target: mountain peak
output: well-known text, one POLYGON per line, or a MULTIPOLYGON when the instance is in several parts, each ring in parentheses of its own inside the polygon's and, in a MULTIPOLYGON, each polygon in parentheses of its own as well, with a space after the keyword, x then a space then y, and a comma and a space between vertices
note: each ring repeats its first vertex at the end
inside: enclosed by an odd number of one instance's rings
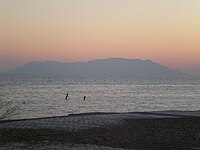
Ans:
POLYGON ((37 62, 33 61, 24 66, 16 68, 16 69, 10 71, 10 73, 24 73, 45 74, 55 74, 76 75, 83 75, 104 76, 125 76, 146 77, 174 77, 185 76, 185 74, 162 65, 149 60, 133 59, 119 58, 110 58, 106 59, 98 59, 86 62, 63 63, 53 61, 37 62))

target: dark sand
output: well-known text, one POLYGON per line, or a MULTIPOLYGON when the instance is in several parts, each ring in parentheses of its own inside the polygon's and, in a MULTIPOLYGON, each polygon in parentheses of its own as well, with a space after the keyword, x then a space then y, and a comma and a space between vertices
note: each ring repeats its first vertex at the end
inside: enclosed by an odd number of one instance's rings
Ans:
POLYGON ((5 128, 0 130, 0 146, 7 144, 11 142, 21 142, 29 144, 48 143, 59 143, 57 142, 63 143, 84 144, 88 144, 121 148, 133 149, 144 150, 179 150, 183 149, 188 150, 194 147, 200 147, 200 117, 182 117, 180 118, 167 118, 133 119, 126 119, 124 123, 119 125, 115 125, 108 127, 99 127, 71 132, 65 130, 59 129, 9 129, 5 128))

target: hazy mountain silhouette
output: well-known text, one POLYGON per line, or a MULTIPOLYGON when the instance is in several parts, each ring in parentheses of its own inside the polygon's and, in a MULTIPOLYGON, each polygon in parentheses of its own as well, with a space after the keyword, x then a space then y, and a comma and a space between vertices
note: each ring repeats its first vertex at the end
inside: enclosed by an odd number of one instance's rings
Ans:
POLYGON ((62 63, 54 61, 36 62, 31 62, 25 65, 9 71, 9 73, 17 73, 50 74, 56 74, 75 75, 86 76, 84 75, 105 76, 126 76, 147 77, 172 77, 185 76, 185 74, 175 70, 151 61, 149 60, 132 59, 116 58, 110 58, 108 59, 99 59, 91 61, 85 62, 66 63, 62 63))

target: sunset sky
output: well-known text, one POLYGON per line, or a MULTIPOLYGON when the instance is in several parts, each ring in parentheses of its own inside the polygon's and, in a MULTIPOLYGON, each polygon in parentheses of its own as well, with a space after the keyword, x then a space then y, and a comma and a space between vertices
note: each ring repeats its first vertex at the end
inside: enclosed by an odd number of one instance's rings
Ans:
POLYGON ((200 72, 200 0, 0 0, 0 72, 6 71, 17 66, 23 65, 33 60, 37 61, 54 60, 62 62, 86 61, 100 58, 112 58, 114 57, 138 59, 148 59, 179 70, 195 72, 200 72))

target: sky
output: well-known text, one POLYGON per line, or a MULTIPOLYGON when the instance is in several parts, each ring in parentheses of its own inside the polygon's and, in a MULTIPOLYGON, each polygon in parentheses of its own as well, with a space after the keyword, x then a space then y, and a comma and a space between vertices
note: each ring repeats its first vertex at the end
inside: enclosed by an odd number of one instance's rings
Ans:
POLYGON ((115 58, 148 59, 175 69, 184 71, 200 73, 200 0, 0 0, 0 73, 21 65, 23 65, 31 61, 40 61, 53 60, 63 62, 85 61, 102 58, 115 58))

